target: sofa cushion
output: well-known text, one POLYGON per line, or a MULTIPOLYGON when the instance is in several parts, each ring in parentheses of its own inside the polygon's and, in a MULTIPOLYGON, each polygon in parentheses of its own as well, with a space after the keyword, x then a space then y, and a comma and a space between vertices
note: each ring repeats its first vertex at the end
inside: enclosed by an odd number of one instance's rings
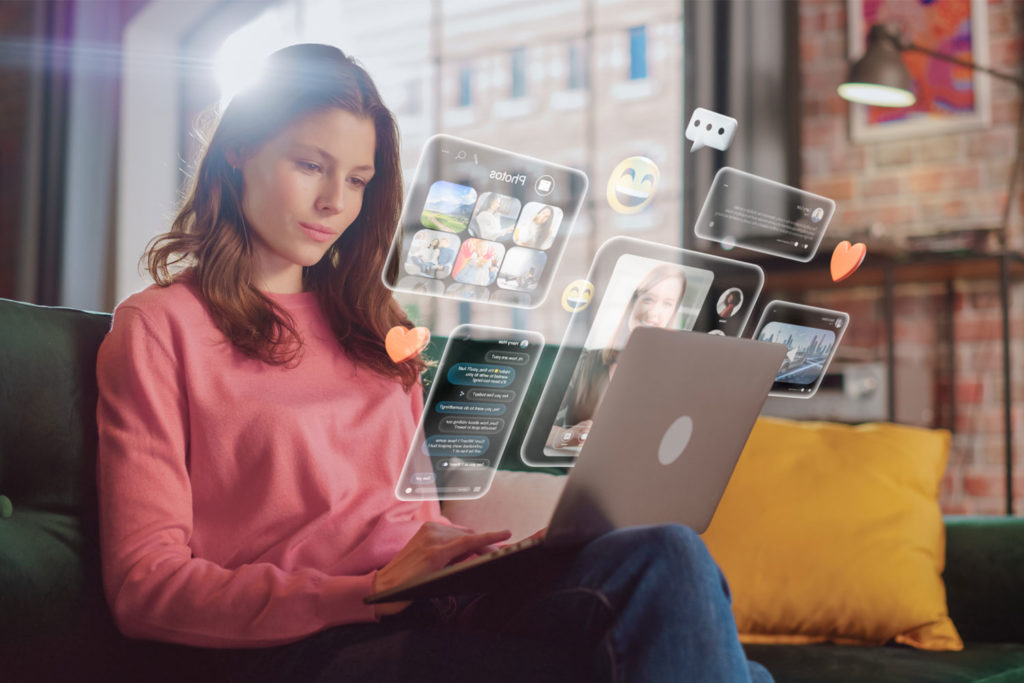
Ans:
POLYGON ((963 645, 948 615, 942 573, 945 558, 943 522, 937 499, 949 447, 949 432, 886 424, 853 426, 762 418, 756 424, 704 539, 732 587, 736 620, 743 642, 794 644, 825 641, 860 644, 881 644, 891 640, 923 649, 956 650, 963 645))
POLYGON ((1015 683, 1024 680, 1024 644, 1000 644, 968 643, 961 652, 926 652, 898 645, 867 648, 828 644, 806 645, 744 645, 748 658, 765 665, 778 683, 863 683, 867 681, 884 681, 888 683, 1015 683))

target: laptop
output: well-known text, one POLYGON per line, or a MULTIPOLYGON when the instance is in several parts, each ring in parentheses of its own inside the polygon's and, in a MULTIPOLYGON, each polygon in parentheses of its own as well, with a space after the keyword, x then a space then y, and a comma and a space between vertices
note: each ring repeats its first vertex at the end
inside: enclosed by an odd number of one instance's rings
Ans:
POLYGON ((700 534, 707 528, 786 354, 786 345, 684 331, 641 326, 631 333, 575 465, 566 482, 545 533, 447 567, 364 598, 365 604, 500 590, 504 586, 521 585, 525 577, 537 579, 558 573, 580 546, 606 532, 628 526, 670 523, 684 524, 700 534))

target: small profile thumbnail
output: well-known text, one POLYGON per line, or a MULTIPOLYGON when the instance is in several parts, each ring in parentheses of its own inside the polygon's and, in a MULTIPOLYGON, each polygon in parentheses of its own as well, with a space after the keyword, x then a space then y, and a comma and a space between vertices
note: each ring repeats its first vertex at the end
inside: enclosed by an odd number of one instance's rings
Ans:
POLYGON ((456 259, 453 274, 454 279, 458 282, 471 285, 488 286, 494 282, 505 254, 505 247, 499 243, 469 237, 463 244, 456 259))
POLYGON ((548 256, 543 252, 519 247, 511 247, 501 267, 497 280, 498 286, 504 289, 523 291, 534 291, 538 285, 548 256))
POLYGON ((490 241, 508 242, 511 240, 517 217, 520 211, 521 204, 519 199, 493 192, 484 192, 480 196, 469 226, 469 234, 474 237, 490 241))
POLYGON ((446 278, 451 274, 461 243, 458 237, 446 232, 427 230, 419 230, 413 237, 404 264, 405 271, 409 274, 438 279, 446 278))
POLYGON ((516 225, 513 237, 514 241, 518 246, 544 250, 548 249, 553 243, 564 214, 561 208, 536 202, 529 202, 523 210, 516 225))
POLYGON ((716 311, 720 318, 730 318, 738 312, 742 307, 743 301, 742 289, 733 287, 724 291, 716 303, 716 311))
POLYGON ((425 228, 453 233, 460 233, 467 228, 477 197, 476 191, 471 187, 446 181, 436 181, 431 185, 420 216, 420 222, 425 228))

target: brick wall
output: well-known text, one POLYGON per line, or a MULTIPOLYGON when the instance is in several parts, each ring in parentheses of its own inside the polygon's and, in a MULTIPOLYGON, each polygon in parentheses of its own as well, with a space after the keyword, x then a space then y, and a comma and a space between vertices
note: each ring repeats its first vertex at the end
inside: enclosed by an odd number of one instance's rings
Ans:
MULTIPOLYGON (((992 126, 982 130, 863 144, 850 142, 847 104, 834 91, 847 72, 846 0, 803 0, 800 4, 802 101, 803 187, 837 200, 837 212, 829 230, 832 236, 864 239, 871 255, 872 246, 904 236, 957 228, 999 226, 1015 147, 1015 129, 1021 104, 1020 91, 1013 84, 992 79, 992 126)), ((942 489, 942 506, 946 512, 1000 514, 1005 509, 1001 331, 998 287, 994 280, 956 281, 953 301, 956 372, 952 379, 946 370, 945 325, 950 325, 944 284, 912 284, 896 288, 896 363, 927 363, 932 369, 936 402, 933 425, 948 426, 948 395, 955 391, 957 407, 954 444, 942 489)), ((850 311, 853 321, 843 346, 861 356, 885 358, 885 331, 879 288, 854 288, 815 293, 807 300, 850 311)), ((1014 285, 1011 298, 1011 342, 1015 471, 1015 512, 1024 515, 1024 285, 1014 285)), ((991 0, 987 3, 991 68, 1018 74, 1024 59, 1024 4, 1018 0, 991 0)), ((1024 227, 1024 177, 1019 181, 1010 223, 1019 248, 1024 227)))

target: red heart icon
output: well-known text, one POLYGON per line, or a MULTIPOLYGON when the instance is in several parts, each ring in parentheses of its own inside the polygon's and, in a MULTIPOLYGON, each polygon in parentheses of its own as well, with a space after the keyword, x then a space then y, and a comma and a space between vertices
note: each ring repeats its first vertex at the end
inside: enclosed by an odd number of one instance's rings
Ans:
POLYGON ((393 362, 400 363, 416 355, 430 342, 430 329, 423 327, 417 327, 410 329, 400 326, 395 326, 388 331, 385 340, 386 351, 393 362))
POLYGON ((866 256, 866 245, 862 243, 852 244, 844 240, 837 245, 832 255, 830 267, 833 282, 839 282, 849 277, 860 267, 866 256))

